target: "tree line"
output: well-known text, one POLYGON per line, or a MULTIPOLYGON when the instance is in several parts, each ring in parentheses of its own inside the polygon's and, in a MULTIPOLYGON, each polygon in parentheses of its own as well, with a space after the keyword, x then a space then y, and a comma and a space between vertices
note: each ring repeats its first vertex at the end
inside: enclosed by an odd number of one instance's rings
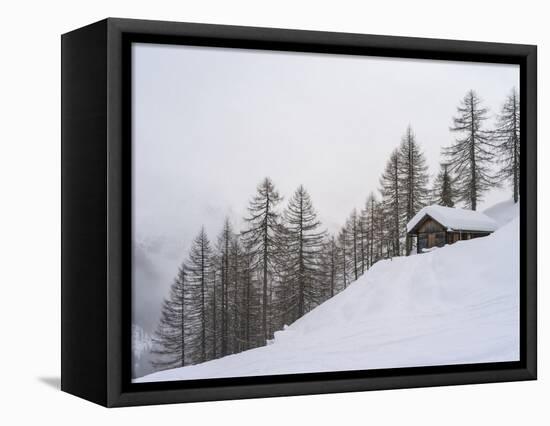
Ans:
POLYGON ((219 234, 212 243, 203 227, 193 240, 187 259, 182 262, 163 306, 160 320, 153 341, 154 368, 163 369, 192 365, 268 344, 274 334, 347 287, 380 259, 411 254, 414 242, 406 235, 405 225, 424 205, 435 204, 452 207, 457 203, 474 210, 490 188, 508 182, 515 202, 519 199, 519 99, 515 88, 506 99, 492 129, 484 125, 490 114, 476 93, 470 90, 459 104, 450 131, 457 135, 453 144, 442 149, 443 160, 439 172, 431 185, 426 160, 412 127, 407 128, 398 147, 392 152, 380 177, 378 196, 371 192, 360 210, 354 208, 337 234, 331 234, 324 229, 308 192, 301 184, 283 207, 283 199, 269 177, 262 180, 249 204, 243 230, 236 230, 227 217, 219 234))

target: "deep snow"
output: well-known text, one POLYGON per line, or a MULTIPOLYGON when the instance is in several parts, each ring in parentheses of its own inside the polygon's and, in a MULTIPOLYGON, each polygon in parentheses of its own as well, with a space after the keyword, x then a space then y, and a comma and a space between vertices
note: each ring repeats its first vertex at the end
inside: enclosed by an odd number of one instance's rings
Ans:
POLYGON ((508 223, 515 218, 519 216, 519 203, 514 203, 513 200, 509 200, 502 202, 498 203, 487 209, 482 212, 486 215, 490 217, 497 222, 498 226, 500 227, 508 223))
POLYGON ((517 204, 504 202, 486 211, 501 227, 490 236, 456 243, 425 254, 380 261, 347 289, 318 307, 282 331, 276 333, 272 344, 201 364, 154 373, 134 380, 141 382, 348 370, 509 361, 519 360, 519 222, 517 204))

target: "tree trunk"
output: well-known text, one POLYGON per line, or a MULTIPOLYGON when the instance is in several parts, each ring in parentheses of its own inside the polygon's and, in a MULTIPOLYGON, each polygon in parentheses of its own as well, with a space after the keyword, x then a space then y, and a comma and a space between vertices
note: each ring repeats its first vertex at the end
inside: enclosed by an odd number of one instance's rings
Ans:
POLYGON ((181 307, 181 366, 184 367, 185 365, 185 319, 184 315, 185 307, 184 301, 185 303, 185 281, 183 280, 182 284, 181 307))
POLYGON ((268 276, 268 230, 269 202, 269 198, 267 198, 266 205, 265 217, 264 226, 264 236, 263 269, 263 284, 262 307, 262 327, 265 343, 268 339, 267 316, 267 310, 268 298, 267 294, 268 286, 267 280, 268 276))
POLYGON ((205 277, 204 240, 201 243, 201 318, 202 322, 201 339, 201 362, 204 362, 206 359, 206 328, 205 295, 205 277))
POLYGON ((213 347, 213 358, 217 358, 217 350, 216 346, 217 342, 217 338, 216 334, 217 328, 216 313, 217 309, 216 302, 216 274, 214 271, 213 280, 213 310, 212 314, 213 316, 213 337, 212 341, 213 347))
POLYGON ((477 181, 476 170, 475 145, 475 133, 474 106, 474 99, 472 94, 471 96, 471 141, 470 150, 471 172, 471 177, 472 181, 470 191, 471 189, 471 209, 475 211, 477 207, 477 181))
POLYGON ((513 191, 514 203, 517 203, 519 198, 519 167, 520 167, 517 154, 518 150, 519 141, 517 135, 517 124, 516 96, 514 91, 513 100, 513 120, 514 124, 513 126, 514 138, 513 149, 514 147, 513 162, 513 191))

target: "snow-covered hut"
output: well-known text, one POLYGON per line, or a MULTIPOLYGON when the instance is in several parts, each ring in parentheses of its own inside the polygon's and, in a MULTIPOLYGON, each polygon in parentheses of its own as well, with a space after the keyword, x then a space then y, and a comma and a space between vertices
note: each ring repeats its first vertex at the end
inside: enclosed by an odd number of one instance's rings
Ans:
POLYGON ((434 247, 441 247, 447 244, 451 244, 460 240, 468 240, 474 238, 486 236, 496 230, 498 226, 494 220, 481 212, 456 208, 447 207, 436 205, 430 205, 420 210, 407 224, 407 235, 417 238, 417 252, 421 253, 426 249, 434 247))

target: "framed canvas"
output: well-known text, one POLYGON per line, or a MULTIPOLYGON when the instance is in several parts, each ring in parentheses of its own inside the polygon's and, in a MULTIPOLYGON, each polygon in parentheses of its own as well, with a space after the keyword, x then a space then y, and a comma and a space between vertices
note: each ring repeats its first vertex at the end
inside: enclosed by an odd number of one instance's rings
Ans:
POLYGON ((62 390, 106 406, 120 406, 524 380, 536 379, 536 46, 135 20, 109 18, 62 36, 62 390))

